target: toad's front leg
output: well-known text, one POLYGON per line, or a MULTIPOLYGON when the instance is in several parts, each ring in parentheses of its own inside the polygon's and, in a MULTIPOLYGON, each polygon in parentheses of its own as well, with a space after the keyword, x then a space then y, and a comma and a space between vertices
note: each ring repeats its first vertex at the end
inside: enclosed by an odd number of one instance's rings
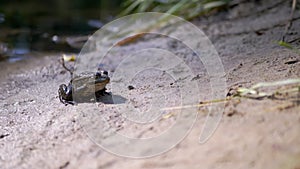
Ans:
POLYGON ((109 95, 110 95, 110 93, 105 91, 108 89, 105 88, 101 90, 100 90, 96 92, 95 91, 95 96, 98 98, 102 96, 109 95))
POLYGON ((58 92, 60 101, 65 104, 65 105, 70 104, 74 105, 76 103, 73 101, 72 90, 72 86, 69 84, 67 87, 65 84, 61 84, 59 87, 59 88, 58 92))

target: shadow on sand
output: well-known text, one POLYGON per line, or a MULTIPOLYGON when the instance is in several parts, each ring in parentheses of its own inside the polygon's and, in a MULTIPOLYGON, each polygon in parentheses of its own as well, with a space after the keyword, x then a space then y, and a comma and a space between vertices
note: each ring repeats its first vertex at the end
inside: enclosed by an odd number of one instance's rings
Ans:
POLYGON ((105 104, 121 104, 125 103, 127 99, 119 95, 107 94, 108 95, 101 96, 96 98, 97 102, 101 102, 105 104))

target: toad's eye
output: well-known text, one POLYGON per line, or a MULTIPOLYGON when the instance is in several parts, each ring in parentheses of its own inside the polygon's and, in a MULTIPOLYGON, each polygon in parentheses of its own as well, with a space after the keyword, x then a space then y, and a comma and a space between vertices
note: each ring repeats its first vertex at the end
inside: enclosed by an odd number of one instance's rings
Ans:
POLYGON ((101 73, 97 72, 96 72, 95 76, 97 77, 101 77, 101 73))
POLYGON ((105 75, 108 75, 108 72, 107 71, 103 71, 101 72, 105 75))

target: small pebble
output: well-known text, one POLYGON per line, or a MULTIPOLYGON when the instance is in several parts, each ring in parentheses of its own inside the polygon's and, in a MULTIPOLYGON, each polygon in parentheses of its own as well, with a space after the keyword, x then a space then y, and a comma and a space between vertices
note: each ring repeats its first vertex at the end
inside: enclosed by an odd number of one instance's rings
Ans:
POLYGON ((285 62, 284 64, 289 64, 287 65, 294 64, 300 61, 300 60, 294 59, 296 60, 290 60, 285 62))
POLYGON ((128 89, 131 90, 135 89, 131 84, 130 86, 129 84, 128 89))

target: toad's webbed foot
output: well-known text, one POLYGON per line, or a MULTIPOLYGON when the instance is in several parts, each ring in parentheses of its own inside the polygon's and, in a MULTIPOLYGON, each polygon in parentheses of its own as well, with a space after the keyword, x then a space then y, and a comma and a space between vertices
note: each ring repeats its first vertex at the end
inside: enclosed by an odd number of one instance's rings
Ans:
POLYGON ((59 98, 60 102, 61 102, 66 105, 70 104, 72 105, 77 104, 75 103, 77 102, 73 101, 72 94, 72 89, 69 84, 69 86, 64 85, 66 84, 62 84, 59 86, 58 95, 59 93, 59 98))
POLYGON ((98 98, 102 96, 109 95, 111 94, 108 92, 106 92, 106 88, 103 88, 105 89, 95 92, 95 96, 98 98))

